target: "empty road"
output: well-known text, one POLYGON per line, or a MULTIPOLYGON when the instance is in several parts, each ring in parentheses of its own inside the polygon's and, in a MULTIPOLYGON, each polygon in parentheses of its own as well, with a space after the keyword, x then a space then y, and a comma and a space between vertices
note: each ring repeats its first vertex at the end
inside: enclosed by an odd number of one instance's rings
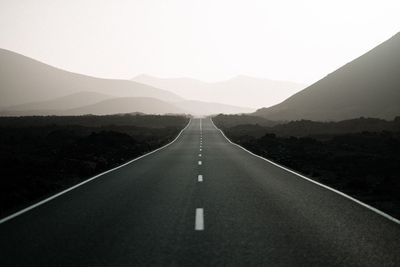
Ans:
POLYGON ((174 143, 159 151, 99 177, 17 217, 0 224, 0 266, 221 266, 400 266, 400 225, 340 195, 252 155, 227 141, 208 119, 192 119, 191 123, 174 143))

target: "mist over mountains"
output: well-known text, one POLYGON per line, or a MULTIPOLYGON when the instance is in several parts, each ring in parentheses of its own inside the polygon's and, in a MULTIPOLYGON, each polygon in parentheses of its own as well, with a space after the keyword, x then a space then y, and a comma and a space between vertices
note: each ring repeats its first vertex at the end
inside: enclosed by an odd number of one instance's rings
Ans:
POLYGON ((253 114, 257 116, 262 116, 271 120, 292 120, 307 119, 321 121, 333 121, 342 120, 360 117, 370 117, 388 119, 392 119, 400 114, 400 32, 388 40, 356 59, 347 64, 310 86, 292 96, 283 102, 270 108, 262 108, 253 114))
POLYGON ((188 100, 174 93, 137 82, 126 80, 105 79, 92 77, 62 70, 10 51, 0 48, 0 115, 6 116, 39 115, 77 115, 90 113, 95 114, 105 114, 139 112, 153 114, 176 113, 188 113, 196 115, 205 115, 219 113, 238 113, 251 112, 255 110, 241 106, 237 107, 232 105, 221 104, 213 102, 211 103, 194 100, 188 100))
POLYGON ((199 80, 188 78, 160 78, 144 74, 135 77, 131 80, 149 85, 172 92, 188 99, 194 99, 209 102, 215 102, 238 106, 241 106, 257 108, 270 106, 278 103, 297 92, 306 87, 306 85, 302 84, 284 81, 276 81, 267 79, 263 79, 242 75, 236 76, 228 80, 216 82, 204 82, 199 80))

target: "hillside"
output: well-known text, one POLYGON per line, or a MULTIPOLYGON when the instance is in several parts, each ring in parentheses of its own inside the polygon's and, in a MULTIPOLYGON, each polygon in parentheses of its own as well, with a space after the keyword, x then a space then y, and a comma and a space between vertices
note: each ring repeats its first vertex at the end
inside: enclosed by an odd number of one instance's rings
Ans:
POLYGON ((387 119, 392 119, 400 114, 400 32, 388 40, 363 55, 340 68, 314 84, 301 91, 279 104, 269 108, 261 108, 253 114, 273 120, 291 120, 306 119, 322 121, 334 121, 360 117, 371 117, 387 119))
POLYGON ((62 114, 71 115, 80 115, 84 114, 103 115, 111 114, 126 113, 139 112, 149 114, 165 114, 170 113, 181 114, 186 113, 184 110, 168 102, 162 101, 158 99, 154 98, 142 97, 124 97, 122 98, 117 98, 109 99, 90 105, 73 109, 62 111, 62 114))
POLYGON ((168 101, 181 101, 183 99, 175 94, 143 84, 127 80, 105 79, 97 78, 69 72, 48 65, 24 56, 4 49, 0 49, 0 107, 12 106, 32 102, 44 101, 80 92, 93 92, 121 97, 152 97, 168 101))
POLYGON ((26 116, 49 115, 77 115, 92 114, 101 115, 123 113, 132 113, 137 112, 151 114, 178 113, 183 113, 195 115, 207 115, 223 113, 227 114, 246 113, 254 111, 254 109, 221 104, 190 100, 186 100, 177 102, 169 102, 160 100, 155 98, 139 97, 117 97, 91 92, 81 92, 45 101, 28 103, 9 107, 5 109, 0 109, 0 116, 26 116))
POLYGON ((223 113, 227 114, 246 113, 253 112, 254 109, 239 107, 217 103, 211 103, 199 101, 188 100, 169 102, 160 100, 155 98, 143 97, 118 97, 92 92, 80 92, 69 95, 52 99, 46 101, 34 102, 12 106, 5 108, 0 108, 0 116, 20 116, 55 115, 82 115, 90 113, 100 115, 123 113, 130 113, 137 112, 151 114, 176 113, 185 113, 195 115, 207 115, 223 113))
POLYGON ((176 93, 184 98, 197 100, 201 101, 222 103, 230 105, 257 108, 261 106, 270 106, 278 103, 302 89, 305 88, 305 85, 283 81, 275 81, 266 79, 262 79, 240 75, 228 80, 211 83, 189 78, 169 78, 165 79, 146 75, 140 75, 133 78, 132 80, 176 93))
POLYGON ((94 104, 101 101, 112 98, 115 98, 115 96, 107 95, 99 93, 91 92, 79 92, 45 101, 33 102, 12 106, 7 107, 7 111, 24 111, 47 110, 60 110, 77 108, 83 106, 94 104))
POLYGON ((238 106, 191 100, 187 100, 171 92, 133 81, 95 78, 62 70, 7 50, 0 49, 0 116, 50 115, 78 115, 90 113, 95 114, 106 114, 140 112, 152 114, 175 113, 189 113, 199 115, 206 115, 220 113, 241 113, 254 111, 254 109, 238 106))

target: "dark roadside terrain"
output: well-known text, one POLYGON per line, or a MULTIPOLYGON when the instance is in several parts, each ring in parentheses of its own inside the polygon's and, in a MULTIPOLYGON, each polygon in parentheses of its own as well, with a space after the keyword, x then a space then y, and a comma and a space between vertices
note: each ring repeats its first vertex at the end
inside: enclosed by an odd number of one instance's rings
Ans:
POLYGON ((26 206, 82 181, 88 178, 171 142, 188 122, 189 118, 181 116, 131 115, 89 116, 43 116, 21 117, 0 117, 0 167, 2 174, 0 181, 0 217, 3 217, 26 206))
POLYGON ((350 195, 397 218, 400 218, 400 181, 399 177, 400 169, 400 116, 391 121, 369 118, 361 118, 336 122, 318 122, 306 120, 287 122, 270 121, 260 117, 244 115, 219 115, 213 118, 214 123, 234 142, 257 154, 301 173, 313 179, 350 195))

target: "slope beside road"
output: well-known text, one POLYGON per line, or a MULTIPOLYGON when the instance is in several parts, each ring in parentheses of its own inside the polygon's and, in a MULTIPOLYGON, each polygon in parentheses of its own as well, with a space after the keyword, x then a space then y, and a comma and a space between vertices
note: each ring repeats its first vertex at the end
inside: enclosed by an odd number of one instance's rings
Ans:
POLYGON ((0 261, 3 266, 214 266, 400 266, 400 225, 351 200, 252 155, 232 144, 218 131, 209 119, 194 119, 177 140, 167 147, 104 175, 72 190, 38 207, 0 224, 0 261))

